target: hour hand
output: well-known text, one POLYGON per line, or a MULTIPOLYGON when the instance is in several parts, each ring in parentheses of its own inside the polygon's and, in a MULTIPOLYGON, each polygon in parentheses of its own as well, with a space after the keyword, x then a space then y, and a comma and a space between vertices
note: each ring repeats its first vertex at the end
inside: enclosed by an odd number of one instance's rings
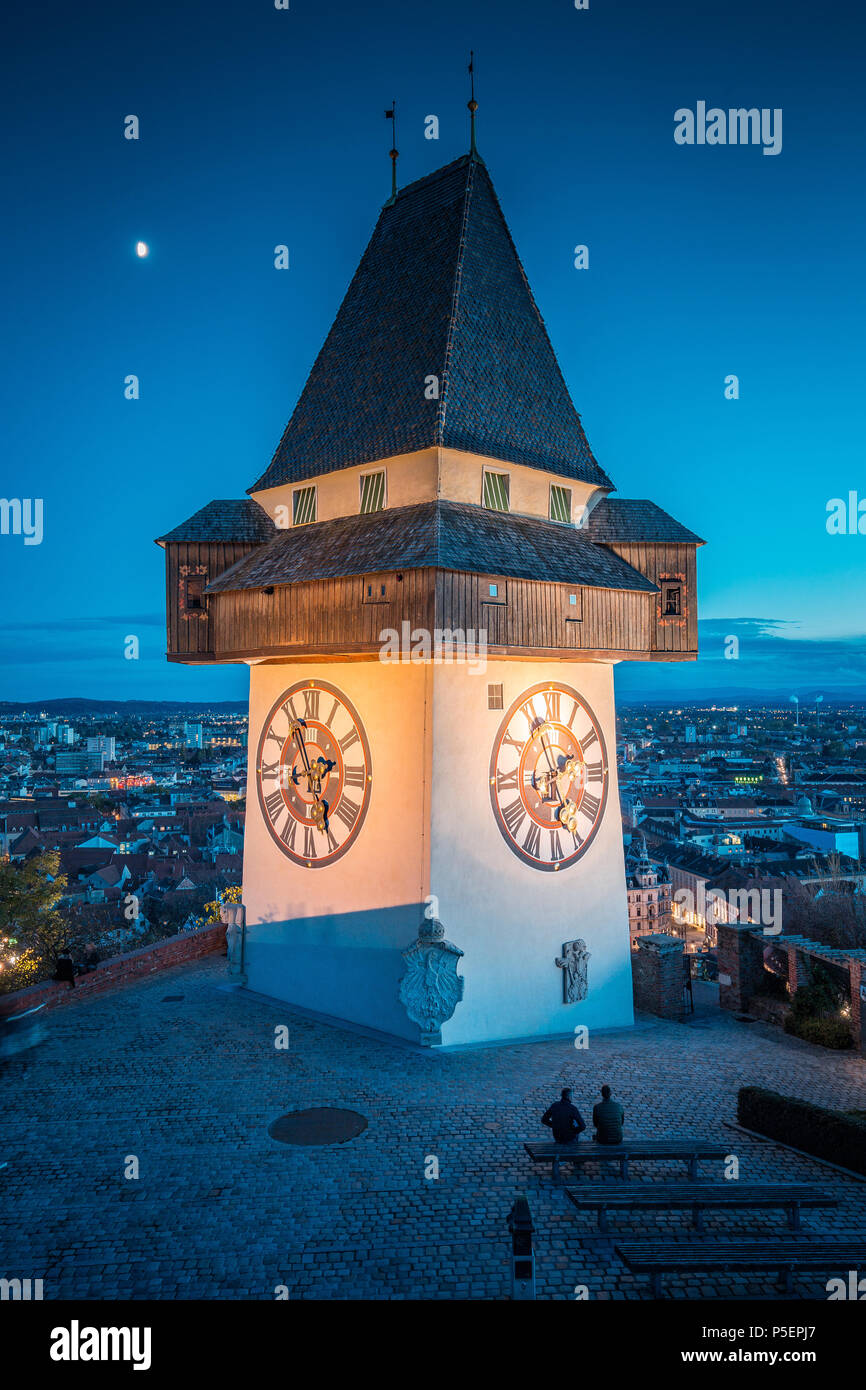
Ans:
POLYGON ((295 785, 299 785, 302 777, 306 779, 308 793, 316 798, 321 795, 323 778, 330 772, 335 765, 333 760, 325 759, 320 756, 300 772, 294 767, 292 771, 292 779, 295 785))

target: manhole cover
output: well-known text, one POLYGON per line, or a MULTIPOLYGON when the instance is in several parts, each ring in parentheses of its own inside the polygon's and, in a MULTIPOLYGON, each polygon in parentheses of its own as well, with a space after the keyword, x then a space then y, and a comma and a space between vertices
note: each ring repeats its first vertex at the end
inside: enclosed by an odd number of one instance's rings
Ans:
POLYGON ((343 1143, 358 1136, 367 1126, 367 1119, 356 1111, 334 1108, 312 1108, 283 1115, 271 1123, 268 1129, 270 1137, 284 1143, 299 1145, 323 1145, 343 1143))

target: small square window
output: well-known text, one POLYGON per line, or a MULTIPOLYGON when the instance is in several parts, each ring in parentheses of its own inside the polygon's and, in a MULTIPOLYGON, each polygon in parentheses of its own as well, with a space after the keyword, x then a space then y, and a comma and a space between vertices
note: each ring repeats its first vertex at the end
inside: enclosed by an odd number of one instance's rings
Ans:
POLYGON ((485 469, 483 475, 483 481, 482 504, 487 508, 504 512, 508 512, 510 508, 510 476, 505 473, 495 472, 485 469))
POLYGON ((388 604, 393 598, 390 581, 387 577, 383 579, 379 576, 365 577, 363 581, 362 595, 364 603, 381 604, 388 604))
POLYGON ((385 470, 371 473, 360 476, 360 514, 369 514, 383 509, 385 505, 385 470))
POLYGON ((550 485, 550 519, 558 522, 567 523, 571 522, 571 515, 572 493, 571 489, 556 485, 550 485))
POLYGON ((293 525, 301 525, 316 521, 317 517, 317 490, 315 486, 295 489, 293 493, 293 525))
POLYGON ((661 603, 661 617, 680 617, 682 613, 682 588, 680 583, 663 581, 661 586, 662 590, 661 603))
POLYGON ((488 684, 488 708, 492 710, 500 710, 504 708, 503 691, 503 684, 488 684))
POLYGON ((577 606, 577 594, 572 592, 569 596, 569 606, 577 606))
POLYGON ((207 578, 203 575, 190 575, 185 578, 185 608, 189 611, 201 611, 205 606, 204 589, 207 578))
POLYGON ((498 597, 498 585, 495 583, 491 583, 489 586, 489 595, 492 597, 498 597))

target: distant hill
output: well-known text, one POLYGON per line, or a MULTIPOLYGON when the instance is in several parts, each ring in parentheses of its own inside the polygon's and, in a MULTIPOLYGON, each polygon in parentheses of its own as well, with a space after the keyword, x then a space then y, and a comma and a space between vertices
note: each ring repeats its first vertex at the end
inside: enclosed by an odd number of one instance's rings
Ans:
POLYGON ((117 715, 132 714, 163 715, 200 713, 245 714, 248 707, 245 701, 206 702, 129 700, 124 701, 99 700, 77 697, 19 702, 0 701, 0 718, 5 714, 41 713, 71 715, 78 714, 117 715))

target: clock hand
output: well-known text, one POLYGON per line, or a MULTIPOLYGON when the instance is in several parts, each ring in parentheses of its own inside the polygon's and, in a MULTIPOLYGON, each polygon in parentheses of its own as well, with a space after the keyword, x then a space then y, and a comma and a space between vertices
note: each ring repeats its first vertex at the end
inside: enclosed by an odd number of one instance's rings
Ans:
POLYGON ((541 741, 541 746, 547 758, 552 773, 556 771, 552 760, 550 751, 544 741, 544 734, 551 727, 546 722, 542 722, 537 728, 536 733, 541 741))
POLYGON ((543 722, 536 731, 541 741, 541 746, 547 758, 550 772, 544 774, 548 787, 553 787, 559 800, 560 805, 558 814, 561 820, 561 812, 565 805, 559 786, 559 780, 560 770, 555 766, 551 752, 544 740, 544 733, 550 726, 543 722))
POLYGON ((306 749, 302 731, 304 727, 300 720, 294 720, 290 725, 290 732, 293 736, 303 759, 308 782, 308 788, 314 799, 310 814, 318 829, 323 833, 327 833, 328 817, 328 804, 322 800, 321 792, 313 785, 313 775, 306 749))
POLYGON ((307 773, 310 769, 310 765, 302 732, 304 725, 298 720, 293 720, 290 725, 290 733, 294 738, 302 757, 307 773))

